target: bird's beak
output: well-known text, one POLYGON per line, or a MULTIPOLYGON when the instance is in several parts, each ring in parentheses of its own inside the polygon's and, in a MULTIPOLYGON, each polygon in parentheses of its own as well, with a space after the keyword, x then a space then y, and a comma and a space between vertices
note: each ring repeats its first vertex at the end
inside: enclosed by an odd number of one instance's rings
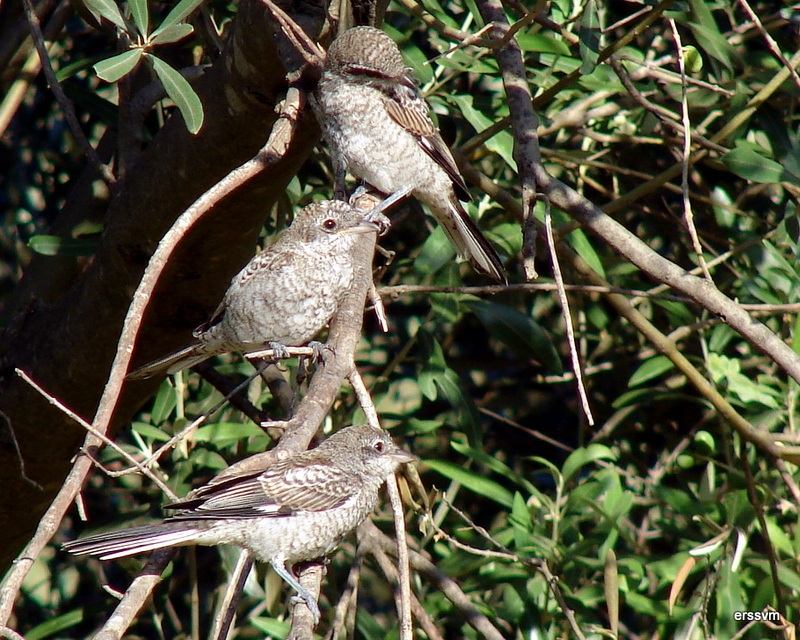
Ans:
POLYGON ((339 230, 338 234, 345 235, 371 233, 380 232, 381 228, 379 224, 366 218, 363 219, 356 225, 339 230))
POLYGON ((399 448, 397 451, 390 454, 398 463, 403 464, 416 462, 420 459, 413 454, 399 448))

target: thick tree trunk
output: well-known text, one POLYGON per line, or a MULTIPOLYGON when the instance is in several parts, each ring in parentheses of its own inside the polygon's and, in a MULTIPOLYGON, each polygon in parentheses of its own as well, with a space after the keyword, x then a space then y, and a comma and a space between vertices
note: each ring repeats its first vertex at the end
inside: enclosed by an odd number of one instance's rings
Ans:
MULTIPOLYGON (((14 368, 22 369, 48 391, 90 421, 104 386, 131 296, 159 239, 186 207, 231 170, 253 156, 265 142, 276 119, 275 106, 285 90, 285 42, 263 6, 255 0, 242 0, 225 52, 195 85, 205 110, 205 122, 198 136, 189 135, 179 114, 173 116, 133 166, 107 208, 101 248, 82 273, 67 261, 38 256, 25 275, 9 327, 0 340, 0 406, 4 419, 0 432, 0 566, 6 567, 23 546, 59 488, 85 433, 14 374, 14 368), (58 284, 63 293, 53 292, 42 279, 58 281, 61 268, 76 274, 69 285, 58 284), (49 261, 59 272, 48 271, 49 261)), ((192 330, 213 311, 234 274, 250 258, 265 216, 317 142, 318 130, 312 115, 308 114, 285 158, 206 215, 180 246, 151 301, 137 345, 134 364, 139 364, 186 343, 192 330)), ((158 380, 127 385, 113 425, 118 430, 153 392, 158 380)), ((324 6, 294 2, 292 16, 317 38, 324 20, 324 6)))

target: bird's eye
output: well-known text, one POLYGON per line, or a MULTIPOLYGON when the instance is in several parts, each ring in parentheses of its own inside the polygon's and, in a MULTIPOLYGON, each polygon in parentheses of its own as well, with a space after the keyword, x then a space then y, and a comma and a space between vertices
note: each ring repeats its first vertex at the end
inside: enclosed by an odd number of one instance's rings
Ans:
POLYGON ((334 231, 337 226, 336 220, 329 218, 322 222, 322 228, 327 231, 334 231))
POLYGON ((373 444, 373 447, 377 453, 383 453, 385 449, 385 442, 382 440, 376 440, 373 444))

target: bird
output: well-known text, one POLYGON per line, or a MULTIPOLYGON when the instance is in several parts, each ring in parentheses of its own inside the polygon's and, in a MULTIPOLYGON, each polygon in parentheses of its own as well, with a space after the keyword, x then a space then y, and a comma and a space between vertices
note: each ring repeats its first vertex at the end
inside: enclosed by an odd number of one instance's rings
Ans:
POLYGON ((476 270, 502 283, 508 282, 503 266, 496 252, 463 207, 460 200, 469 201, 471 197, 451 152, 431 118, 429 109, 395 42, 384 32, 373 27, 359 26, 347 30, 334 40, 328 50, 321 77, 315 90, 313 105, 331 153, 337 197, 344 197, 346 170, 386 194, 405 186, 410 187, 414 196, 428 207, 460 255, 469 259, 476 270))
POLYGON ((343 538, 362 523, 375 508, 380 487, 401 465, 415 461, 416 456, 398 447, 385 430, 368 425, 344 427, 323 441, 319 446, 275 463, 263 470, 235 475, 211 482, 193 492, 184 500, 164 507, 177 511, 162 522, 92 535, 65 543, 62 548, 76 555, 95 555, 104 560, 119 558, 166 547, 192 545, 234 545, 250 551, 256 560, 268 563, 297 593, 313 613, 316 625, 320 618, 319 606, 313 594, 299 584, 291 569, 294 564, 319 558, 331 553, 343 538))
POLYGON ((376 220, 385 216, 375 211, 363 211, 343 202, 326 200, 311 204, 299 211, 291 225, 280 233, 276 241, 256 255, 233 279, 221 303, 208 321, 194 330, 194 342, 181 350, 146 364, 127 375, 128 379, 138 380, 166 372, 170 374, 199 363, 212 356, 232 351, 246 353, 268 348, 275 349, 277 357, 287 357, 286 347, 302 346, 310 342, 331 319, 354 281, 352 251, 361 234, 381 231, 385 225, 376 220))

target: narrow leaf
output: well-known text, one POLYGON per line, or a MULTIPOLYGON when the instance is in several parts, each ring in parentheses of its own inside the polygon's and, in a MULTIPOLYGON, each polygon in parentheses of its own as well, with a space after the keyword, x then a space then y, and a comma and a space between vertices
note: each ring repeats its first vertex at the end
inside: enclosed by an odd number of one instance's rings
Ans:
POLYGON ((578 31, 580 42, 579 48, 582 61, 581 70, 581 74, 588 75, 595 69, 599 57, 600 43, 600 17, 597 5, 594 0, 589 0, 585 5, 580 27, 578 31))
POLYGON ((170 12, 159 26, 153 31, 152 36, 154 38, 169 27, 174 26, 181 22, 203 3, 203 0, 181 0, 170 12))
POLYGON ((175 103, 182 115, 189 131, 195 135, 200 129, 203 122, 203 108, 199 98, 188 82, 181 74, 159 58, 150 54, 146 54, 168 95, 175 103))
POLYGON ((522 357, 533 359, 541 363, 548 372, 560 374, 563 370, 561 361, 553 343, 547 332, 529 316, 520 312, 513 308, 508 306, 481 300, 468 300, 467 304, 473 312, 486 327, 492 335, 522 357))
POLYGON ((618 637, 619 615, 619 598, 620 594, 617 558, 613 549, 608 549, 605 556, 604 569, 604 592, 606 600, 610 629, 614 637, 618 637))
POLYGON ((480 417, 473 400, 466 391, 456 373, 450 369, 446 369, 434 377, 434 382, 440 393, 451 405, 457 414, 460 428, 465 432, 471 445, 476 446, 481 442, 482 432, 480 425, 480 417))
POLYGON ((99 21, 103 18, 107 19, 118 27, 123 31, 127 31, 127 26, 121 13, 114 0, 84 0, 84 4, 93 16, 99 21))
POLYGON ((149 31, 149 21, 148 0, 129 0, 129 5, 134 22, 138 31, 142 38, 146 39, 149 31))
POLYGON ((100 62, 94 65, 94 69, 98 77, 107 82, 114 83, 135 69, 139 62, 143 53, 142 49, 136 48, 100 62))
POLYGON ((38 640, 58 635, 62 637, 68 637, 72 635, 60 633, 80 623, 83 619, 83 609, 76 609, 59 616, 54 617, 28 631, 25 635, 26 640, 38 640))
POLYGON ((41 255, 52 256, 89 256, 95 254, 99 246, 99 238, 80 238, 72 239, 51 235, 37 235, 30 238, 28 245, 33 251, 41 255))
POLYGON ((565 482, 570 480, 580 469, 588 464, 601 460, 615 460, 616 456, 613 451, 604 445, 593 443, 585 447, 577 449, 570 454, 565 461, 562 467, 561 472, 565 482))
POLYGON ((632 388, 659 376, 668 371, 674 369, 674 363, 667 357, 663 355, 658 355, 646 360, 631 376, 628 383, 628 388, 632 388))
POLYGON ((675 604, 688 577, 695 566, 697 561, 694 557, 689 556, 679 570, 671 587, 668 600, 669 611, 671 615, 675 604))
POLYGON ((150 42, 155 45, 159 45, 173 43, 179 41, 189 35, 194 31, 194 27, 191 24, 181 23, 166 28, 151 38, 150 42))
POLYGON ((734 49, 721 32, 713 15, 708 3, 704 0, 689 0, 695 19, 687 22, 695 37, 699 46, 709 55, 721 62, 728 70, 733 69, 733 64, 731 59, 734 49))
POLYGON ((783 168, 781 164, 771 159, 765 157, 748 147, 739 147, 724 155, 721 159, 726 168, 738 176, 757 183, 772 184, 780 182, 783 176, 783 168))
POLYGON ((437 460, 425 460, 426 466, 448 478, 457 482, 479 495, 490 499, 507 508, 511 508, 513 504, 513 497, 512 493, 497 483, 481 476, 476 472, 471 472, 453 463, 437 460))

